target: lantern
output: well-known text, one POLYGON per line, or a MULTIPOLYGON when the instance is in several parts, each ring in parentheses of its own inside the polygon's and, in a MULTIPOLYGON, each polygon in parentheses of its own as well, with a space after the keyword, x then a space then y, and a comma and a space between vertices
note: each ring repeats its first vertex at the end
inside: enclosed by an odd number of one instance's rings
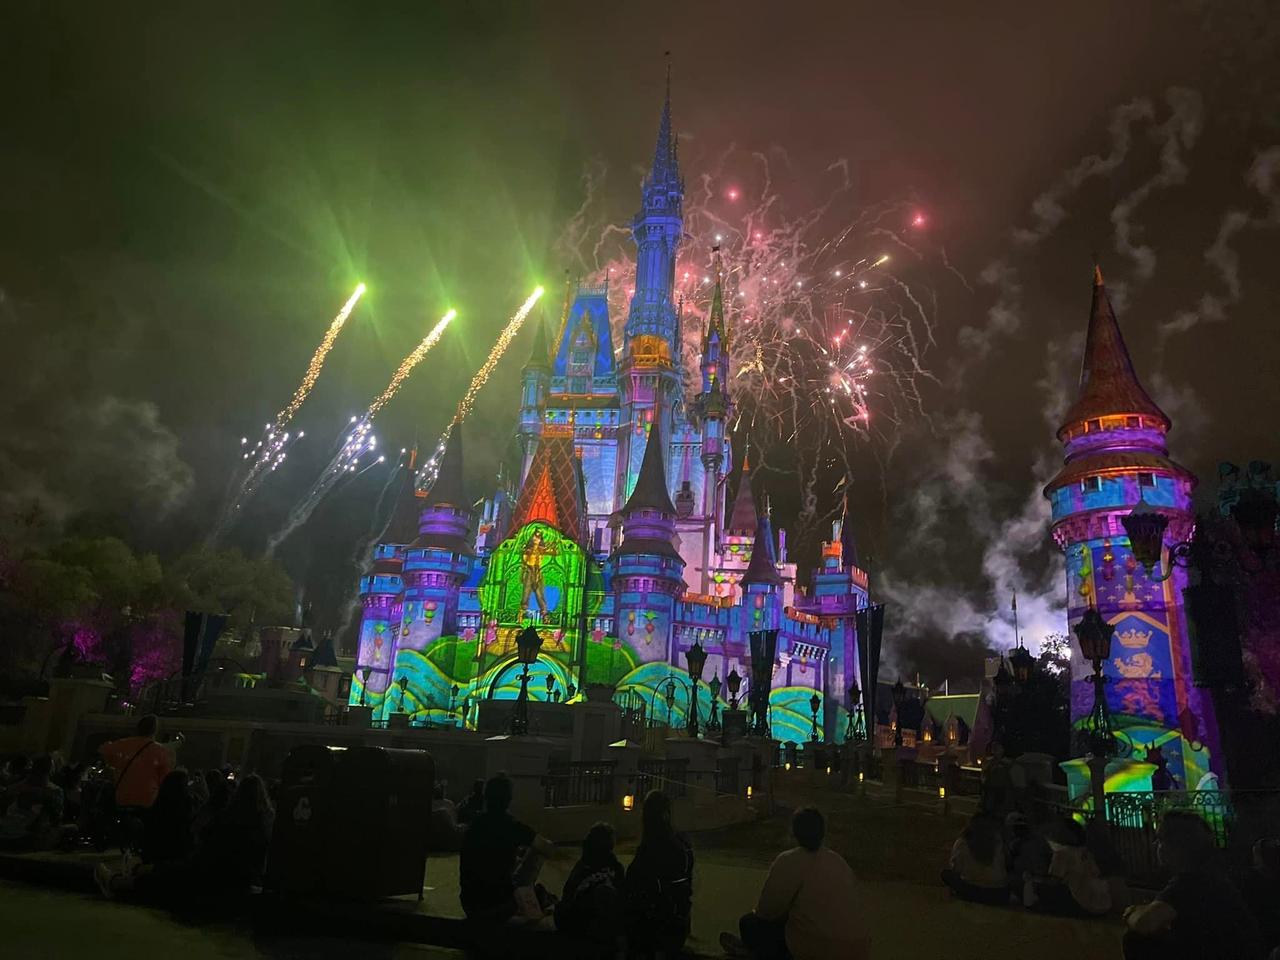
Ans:
POLYGON ((536 662, 542 643, 540 635, 534 626, 530 625, 520 632, 516 640, 518 661, 525 664, 532 664, 536 662))
POLYGON ((1083 656, 1094 663, 1096 667, 1100 662, 1109 658, 1112 638, 1116 627, 1106 621, 1095 607, 1089 607, 1081 620, 1073 629, 1078 639, 1083 656))
POLYGON ((694 645, 690 647, 686 654, 688 674, 695 681, 701 678, 707 657, 705 652, 701 645, 695 641, 694 645))
POLYGON ((1121 517, 1121 522, 1129 539, 1131 548, 1139 563, 1153 571, 1160 561, 1164 534, 1168 522, 1168 518, 1152 509, 1145 499, 1140 499, 1131 512, 1121 517))

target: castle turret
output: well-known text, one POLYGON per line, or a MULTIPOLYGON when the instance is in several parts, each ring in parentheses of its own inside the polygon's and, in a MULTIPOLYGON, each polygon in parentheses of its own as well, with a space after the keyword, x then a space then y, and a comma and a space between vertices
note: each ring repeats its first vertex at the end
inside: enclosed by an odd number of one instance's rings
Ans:
POLYGON ((683 182, 680 177, 671 117, 669 76, 652 167, 643 184, 641 209, 631 225, 637 248, 635 287, 625 328, 623 360, 620 366, 622 397, 618 443, 621 469, 617 471, 616 502, 624 502, 634 485, 646 446, 646 438, 655 423, 662 420, 664 436, 674 437, 674 411, 683 405, 679 319, 673 298, 676 255, 682 233, 683 182))
POLYGON ((427 688, 422 653, 439 636, 456 634, 459 589, 471 572, 474 559, 471 502, 464 489, 462 423, 455 421, 441 460, 438 476, 425 499, 418 526, 418 537, 404 550, 403 575, 404 586, 392 672, 392 682, 405 675, 410 683, 405 697, 394 700, 410 713, 440 693, 427 688))
MULTIPOLYGON (((1194 526, 1191 499, 1195 476, 1168 457, 1166 438, 1171 422, 1138 381, 1099 270, 1095 270, 1091 311, 1077 398, 1067 411, 1057 434, 1065 449, 1065 464, 1044 491, 1051 504, 1053 538, 1066 554, 1069 623, 1073 629, 1092 606, 1116 629, 1110 655, 1103 663, 1112 722, 1137 749, 1133 758, 1140 758, 1146 745, 1159 743, 1179 784, 1191 790, 1210 767, 1221 773, 1211 703, 1192 683, 1191 655, 1182 600, 1186 577, 1183 569, 1146 571, 1133 554, 1121 520, 1136 508, 1156 511, 1168 518, 1168 542, 1186 540, 1194 526)), ((1072 721, 1077 728, 1089 717, 1092 704, 1091 667, 1072 640, 1072 721)), ((1107 789, 1149 789, 1149 766, 1126 761, 1111 764, 1107 789)), ((1081 759, 1064 765, 1077 793, 1087 789, 1088 774, 1081 759)))
POLYGON ((729 375, 729 345, 724 318, 722 261, 717 247, 715 255, 715 285, 706 328, 703 338, 701 364, 702 389, 696 400, 695 407, 701 427, 701 464, 703 471, 703 500, 700 511, 705 520, 701 559, 702 593, 710 592, 711 562, 724 524, 724 473, 728 454, 725 427, 732 414, 733 406, 727 391, 729 375))
POLYGON ((665 659, 671 656, 673 614, 676 601, 686 589, 683 574, 685 564, 674 544, 676 512, 667 488, 662 427, 655 423, 648 439, 640 471, 633 491, 621 512, 623 523, 623 541, 611 556, 614 567, 613 586, 617 600, 618 626, 621 636, 634 645, 645 661, 665 659))
POLYGON ((778 571, 774 551, 770 517, 767 512, 758 518, 750 559, 740 581, 745 612, 745 628, 748 632, 779 628, 781 613, 781 599, 784 583, 778 571))
POLYGON ((522 393, 520 417, 518 431, 522 455, 521 480, 526 474, 543 427, 546 398, 551 378, 551 360, 545 322, 539 318, 535 323, 535 338, 529 358, 522 370, 522 393))

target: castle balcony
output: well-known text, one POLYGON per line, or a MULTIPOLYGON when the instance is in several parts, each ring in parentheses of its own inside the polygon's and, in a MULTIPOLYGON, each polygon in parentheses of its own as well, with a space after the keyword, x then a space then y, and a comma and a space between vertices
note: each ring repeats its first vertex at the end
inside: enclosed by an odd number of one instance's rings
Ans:
POLYGON ((376 594, 397 595, 403 590, 403 580, 401 576, 384 574, 363 577, 360 581, 359 591, 361 595, 372 595, 376 594))

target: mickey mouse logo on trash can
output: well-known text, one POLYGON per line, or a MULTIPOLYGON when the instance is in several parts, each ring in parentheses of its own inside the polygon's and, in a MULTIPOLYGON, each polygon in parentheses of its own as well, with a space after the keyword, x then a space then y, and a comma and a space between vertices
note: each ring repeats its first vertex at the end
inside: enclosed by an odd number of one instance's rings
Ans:
POLYGON ((292 815, 294 822, 305 822, 311 820, 312 811, 309 797, 300 797, 294 808, 292 815))

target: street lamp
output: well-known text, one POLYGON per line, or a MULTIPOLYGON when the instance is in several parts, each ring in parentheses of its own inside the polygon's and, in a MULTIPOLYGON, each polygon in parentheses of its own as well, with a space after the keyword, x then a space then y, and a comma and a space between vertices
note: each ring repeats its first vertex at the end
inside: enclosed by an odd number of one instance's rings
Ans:
POLYGON ((811 724, 811 741, 816 742, 819 740, 819 734, 817 720, 818 713, 820 709, 822 701, 816 692, 809 698, 809 704, 812 716, 811 724))
POLYGON ((528 733, 528 700, 529 666, 536 662, 542 641, 538 632, 533 625, 528 625, 518 636, 516 641, 518 661, 523 665, 520 689, 512 722, 512 733, 522 735, 528 733))
POLYGON ((459 687, 454 683, 450 688, 449 716, 452 717, 454 714, 454 710, 457 696, 459 692, 459 687))
POLYGON ((860 740, 865 738, 865 730, 862 720, 862 709, 861 704, 862 692, 855 682, 848 690, 848 720, 845 737, 846 742, 860 740))
POLYGON ((367 705, 366 695, 368 683, 372 668, 365 666, 360 671, 362 682, 360 704, 363 707, 367 705))
POLYGON ((1190 556, 1191 545, 1188 541, 1170 545, 1165 572, 1160 573, 1158 569, 1163 547, 1163 539, 1169 522, 1168 517, 1151 508, 1144 498, 1140 500, 1128 514, 1119 517, 1127 535, 1134 558, 1149 571, 1149 579, 1155 583, 1163 582, 1171 576, 1175 566, 1187 566, 1190 556))
POLYGON ((400 712, 405 713, 405 700, 407 688, 409 681, 406 675, 402 674, 397 681, 401 693, 400 702, 400 712))
POLYGON ((1009 660, 1012 667, 1015 680, 1020 684, 1024 684, 1029 680, 1034 664, 1034 659, 1026 648, 1019 642, 1018 646, 1010 653, 1009 660))
POLYGON ((551 702, 553 693, 555 689, 555 679, 553 674, 549 672, 547 675, 546 680, 547 700, 551 702))
POLYGON ((892 699, 895 709, 894 738, 895 746, 899 747, 903 746, 902 721, 902 713, 906 698, 906 692, 904 683, 899 679, 892 688, 892 699))
POLYGON ((669 678, 666 683, 664 696, 668 710, 668 728, 670 727, 676 695, 676 683, 674 679, 669 678))
POLYGON ((461 728, 466 729, 471 702, 469 697, 464 697, 461 707, 461 728))
POLYGON ((731 670, 727 678, 727 686, 730 696, 730 709, 736 711, 739 703, 738 699, 738 695, 741 686, 742 678, 735 669, 731 670))
POLYGON ((711 698, 711 711, 709 720, 707 724, 707 730, 710 732, 715 732, 721 729, 718 710, 718 701, 722 688, 722 683, 718 676, 718 670, 708 685, 709 691, 711 698))
POLYGON ((692 690, 690 698, 690 709, 687 724, 687 732, 690 737, 698 737, 697 689, 707 658, 706 652, 696 640, 686 653, 688 673, 692 681, 692 690))
POLYGON ((1093 664, 1094 700, 1090 716, 1086 721, 1089 732, 1089 765, 1095 813, 1101 823, 1105 823, 1105 771, 1108 757, 1115 753, 1115 740, 1111 727, 1109 712, 1105 696, 1105 680, 1102 670, 1102 662, 1109 658, 1115 626, 1107 622, 1094 606, 1090 606, 1074 629, 1083 656, 1093 664))

